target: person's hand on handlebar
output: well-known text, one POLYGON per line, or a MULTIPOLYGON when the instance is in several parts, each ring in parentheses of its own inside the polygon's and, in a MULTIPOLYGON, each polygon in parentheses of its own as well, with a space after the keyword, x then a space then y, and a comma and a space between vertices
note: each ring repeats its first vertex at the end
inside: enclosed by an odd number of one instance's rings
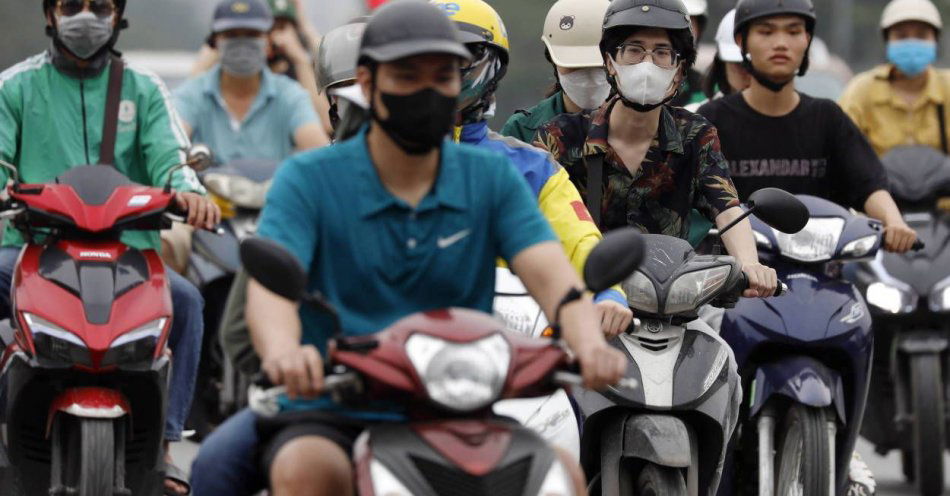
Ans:
POLYGON ((769 297, 775 294, 778 283, 778 279, 775 270, 760 263, 746 264, 741 268, 748 279, 749 287, 743 292, 743 296, 748 298, 763 297, 769 297))
POLYGON ((895 222, 886 226, 884 230, 884 245, 886 251, 897 253, 905 253, 911 250, 917 240, 917 233, 904 222, 901 219, 901 222, 895 222))
POLYGON ((294 399, 299 397, 314 398, 320 394, 324 386, 323 367, 323 362, 318 350, 313 345, 292 346, 284 350, 276 351, 262 361, 262 369, 272 384, 285 386, 288 397, 294 399))
POLYGON ((633 319, 633 312, 628 306, 612 300, 606 299, 595 304, 596 309, 600 317, 602 330, 607 338, 610 339, 626 331, 629 327, 633 319))
POLYGON ((179 208, 183 211, 187 211, 187 224, 197 228, 211 230, 215 228, 221 220, 221 213, 220 209, 216 204, 206 197, 195 193, 186 192, 176 194, 176 201, 179 208))
POLYGON ((612 347, 603 340, 599 340, 595 343, 590 343, 574 349, 585 387, 595 390, 602 390, 616 383, 623 378, 626 371, 627 363, 626 355, 612 347))

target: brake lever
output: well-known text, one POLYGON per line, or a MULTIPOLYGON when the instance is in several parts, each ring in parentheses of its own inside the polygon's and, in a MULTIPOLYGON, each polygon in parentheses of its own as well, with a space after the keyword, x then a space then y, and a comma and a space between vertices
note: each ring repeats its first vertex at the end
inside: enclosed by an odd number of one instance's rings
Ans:
MULTIPOLYGON (((185 224, 187 223, 187 217, 180 214, 168 211, 164 213, 165 218, 173 222, 185 224)), ((222 236, 227 234, 226 230, 219 224, 210 229, 204 228, 200 228, 217 235, 222 236)))

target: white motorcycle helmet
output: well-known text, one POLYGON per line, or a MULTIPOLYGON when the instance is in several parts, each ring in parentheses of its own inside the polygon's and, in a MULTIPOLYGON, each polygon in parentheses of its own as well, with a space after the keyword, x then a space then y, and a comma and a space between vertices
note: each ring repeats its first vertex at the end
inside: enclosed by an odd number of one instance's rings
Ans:
POLYGON ((735 9, 732 9, 724 16, 719 25, 716 33, 715 40, 718 52, 717 57, 724 62, 741 63, 743 60, 741 49, 736 42, 734 36, 734 25, 736 13, 735 9))
POLYGON ((694 36, 697 44, 708 23, 708 0, 682 0, 689 16, 698 20, 698 26, 699 32, 694 32, 694 36))
POLYGON ((559 0, 549 9, 544 26, 542 40, 547 48, 553 62, 560 67, 571 68, 599 67, 603 65, 603 60, 598 47, 600 41, 604 17, 611 0, 559 0))
POLYGON ((942 30, 943 25, 941 16, 936 6, 929 0, 893 0, 887 4, 882 14, 881 23, 882 32, 886 35, 886 32, 892 27, 900 23, 910 21, 916 21, 931 25, 938 33, 942 30))

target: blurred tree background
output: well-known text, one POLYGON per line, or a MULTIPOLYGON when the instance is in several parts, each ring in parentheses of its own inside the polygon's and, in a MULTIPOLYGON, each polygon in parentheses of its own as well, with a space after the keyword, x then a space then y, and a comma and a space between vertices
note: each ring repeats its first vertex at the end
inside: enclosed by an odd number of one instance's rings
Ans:
MULTIPOLYGON (((544 91, 554 80, 553 70, 543 57, 543 46, 540 39, 544 17, 553 0, 488 0, 500 13, 507 25, 512 43, 512 64, 499 92, 497 117, 492 122, 497 129, 516 109, 531 106, 541 99, 544 91)), ((207 35, 215 0, 128 0, 128 14, 132 27, 121 36, 120 49, 150 50, 196 50, 207 35)), ((818 9, 818 36, 825 40, 832 52, 845 60, 856 73, 883 61, 884 48, 878 26, 880 15, 887 0, 814 0, 818 9)), ((1 0, 0 5, 0 18, 5 21, 0 33, 0 67, 7 67, 46 48, 49 42, 44 34, 40 0, 1 0)), ((310 16, 319 29, 325 31, 365 11, 365 0, 304 0, 310 16)), ((711 43, 720 17, 736 4, 734 0, 710 0, 710 19, 702 42, 711 43)), ((943 14, 950 13, 950 0, 934 0, 943 14)), ((947 54, 948 37, 944 37, 942 54, 947 54)))

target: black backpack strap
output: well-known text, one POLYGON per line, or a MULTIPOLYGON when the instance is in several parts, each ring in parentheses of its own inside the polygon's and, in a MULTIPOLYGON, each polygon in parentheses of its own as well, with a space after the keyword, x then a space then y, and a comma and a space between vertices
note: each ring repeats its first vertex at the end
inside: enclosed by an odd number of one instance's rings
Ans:
POLYGON ((950 149, 948 149, 948 140, 946 124, 945 109, 945 104, 937 104, 937 114, 939 125, 941 148, 945 155, 950 155, 950 149))
POLYGON ((115 149, 118 121, 118 116, 124 70, 124 63, 121 58, 113 56, 110 64, 108 85, 102 135, 99 164, 106 165, 114 165, 115 149))
POLYGON ((600 154, 589 157, 584 157, 585 164, 587 171, 587 183, 585 203, 590 214, 595 224, 600 228, 601 222, 601 217, 603 193, 603 178, 604 156, 600 154))

